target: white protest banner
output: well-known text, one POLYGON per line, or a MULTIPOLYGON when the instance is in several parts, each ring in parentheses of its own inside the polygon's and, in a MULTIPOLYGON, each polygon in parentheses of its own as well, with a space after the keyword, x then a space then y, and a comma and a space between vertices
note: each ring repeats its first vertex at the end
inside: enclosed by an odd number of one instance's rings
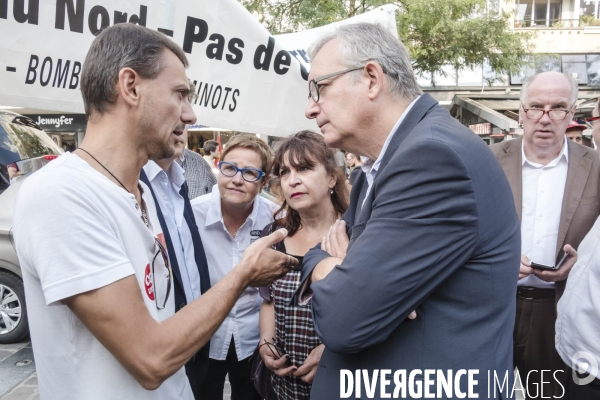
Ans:
MULTIPOLYGON (((133 22, 165 33, 184 48, 190 63, 187 76, 197 85, 198 97, 194 104, 199 124, 232 130, 276 136, 285 136, 303 129, 318 130, 315 122, 305 119, 304 110, 307 103, 307 72, 309 65, 306 51, 313 41, 336 24, 293 34, 273 36, 236 0, 128 0, 0 0, 0 105, 26 107, 77 113, 84 112, 79 87, 82 64, 95 34, 103 28, 121 22, 133 22)), ((396 33, 394 6, 384 6, 365 14, 343 21, 337 24, 363 21, 378 22, 396 33)))

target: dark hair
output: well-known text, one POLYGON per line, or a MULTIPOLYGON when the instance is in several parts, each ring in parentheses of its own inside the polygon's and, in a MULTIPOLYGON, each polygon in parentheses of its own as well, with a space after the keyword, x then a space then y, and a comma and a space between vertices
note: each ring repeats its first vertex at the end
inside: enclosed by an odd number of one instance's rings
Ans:
POLYGON ((207 156, 218 148, 218 142, 213 140, 209 140, 205 142, 203 147, 204 151, 207 156))
MULTIPOLYGON (((291 166, 297 169, 305 167, 313 168, 318 164, 322 164, 325 168, 326 172, 335 176, 336 181, 331 198, 334 208, 339 215, 342 215, 348 207, 349 199, 348 189, 344 170, 337 165, 334 154, 334 151, 327 146, 322 136, 314 132, 305 130, 292 135, 281 143, 275 154, 272 172, 274 176, 279 176, 282 166, 284 166, 284 156, 288 153, 288 161, 291 166)), ((284 199, 280 209, 275 212, 275 218, 285 210, 285 216, 277 221, 278 226, 286 228, 289 236, 293 236, 300 228, 302 224, 300 216, 298 212, 290 207, 284 199)))
POLYGON ((163 34, 145 27, 130 23, 121 23, 106 28, 97 35, 88 51, 83 67, 81 77, 81 89, 86 116, 89 120, 95 110, 101 115, 107 110, 109 105, 114 104, 117 98, 117 92, 116 88, 119 72, 124 68, 131 68, 142 77, 146 79, 154 79, 162 70, 164 66, 163 50, 167 49, 174 53, 181 61, 184 67, 188 67, 188 61, 182 49, 168 37, 163 34))

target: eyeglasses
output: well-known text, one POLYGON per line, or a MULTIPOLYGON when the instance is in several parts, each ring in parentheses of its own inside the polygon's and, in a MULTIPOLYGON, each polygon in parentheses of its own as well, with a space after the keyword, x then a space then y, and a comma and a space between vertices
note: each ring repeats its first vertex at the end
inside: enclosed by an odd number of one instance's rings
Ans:
POLYGON ((535 108, 525 109, 522 103, 521 106, 526 115, 527 118, 533 120, 537 120, 541 119, 546 112, 551 120, 563 120, 566 116, 575 106, 575 104, 568 110, 555 109, 551 110, 546 110, 535 108))
POLYGON ((316 104, 319 101, 320 97, 319 91, 319 87, 318 83, 322 81, 339 75, 365 68, 361 66, 361 67, 352 68, 336 72, 319 77, 314 79, 309 82, 309 93, 308 98, 313 100, 316 104))
POLYGON ((158 248, 158 250, 153 259, 152 264, 152 273, 154 296, 155 303, 158 310, 163 310, 165 307, 171 291, 172 279, 172 270, 169 261, 167 252, 162 243, 158 238, 155 238, 155 243, 158 248), (159 272, 161 287, 157 286, 156 272, 158 270, 159 272), (166 289, 163 289, 164 285, 162 284, 166 278, 166 289), (162 266, 160 261, 162 258, 162 266), (158 257, 160 253, 161 258, 158 257))
POLYGON ((585 118, 585 121, 587 125, 590 129, 593 129, 596 124, 600 121, 600 115, 599 117, 595 117, 585 118))
POLYGON ((261 170, 253 168, 239 168, 235 165, 231 163, 222 161, 217 164, 221 173, 221 174, 227 177, 234 177, 240 171, 243 179, 248 182, 255 182, 259 180, 265 173, 261 170))

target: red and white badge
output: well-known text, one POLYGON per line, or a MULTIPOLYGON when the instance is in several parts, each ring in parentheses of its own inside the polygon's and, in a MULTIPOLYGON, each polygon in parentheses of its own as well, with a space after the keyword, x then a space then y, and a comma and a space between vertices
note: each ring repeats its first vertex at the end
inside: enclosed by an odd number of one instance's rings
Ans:
POLYGON ((154 301, 155 297, 154 291, 153 276, 150 264, 147 264, 146 269, 145 267, 144 284, 145 290, 147 295, 150 300, 154 301))

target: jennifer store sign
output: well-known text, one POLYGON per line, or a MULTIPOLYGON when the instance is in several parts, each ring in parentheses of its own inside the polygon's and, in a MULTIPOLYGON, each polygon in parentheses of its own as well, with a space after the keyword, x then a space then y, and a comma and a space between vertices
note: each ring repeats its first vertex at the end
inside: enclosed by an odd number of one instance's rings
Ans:
POLYGON ((85 116, 77 114, 63 114, 65 115, 57 114, 47 114, 43 115, 26 115, 30 118, 43 129, 49 132, 68 132, 85 131, 86 127, 86 121, 85 116))

